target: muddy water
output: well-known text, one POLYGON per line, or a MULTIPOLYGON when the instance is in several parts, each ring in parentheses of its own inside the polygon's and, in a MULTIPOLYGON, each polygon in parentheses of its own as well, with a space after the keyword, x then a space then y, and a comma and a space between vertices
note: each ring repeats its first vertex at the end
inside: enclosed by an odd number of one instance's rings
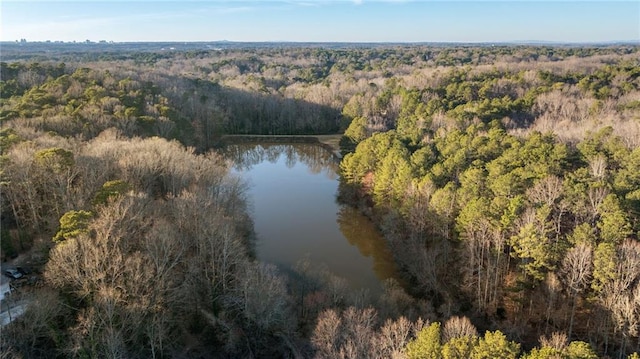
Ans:
POLYGON ((226 152, 236 164, 236 169, 249 183, 248 195, 257 236, 257 255, 260 260, 288 267, 295 265, 300 259, 306 259, 313 265, 327 268, 336 275, 345 278, 353 289, 369 289, 373 294, 381 291, 381 280, 396 276, 396 268, 385 242, 371 222, 352 208, 336 203, 336 197, 338 185, 337 163, 330 152, 320 146, 311 144, 252 144, 227 145, 226 152))

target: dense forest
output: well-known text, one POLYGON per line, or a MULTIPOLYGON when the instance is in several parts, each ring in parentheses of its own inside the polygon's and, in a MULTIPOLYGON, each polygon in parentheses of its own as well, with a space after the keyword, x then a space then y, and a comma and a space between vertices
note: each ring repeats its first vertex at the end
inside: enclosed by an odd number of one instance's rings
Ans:
POLYGON ((107 357, 111 358, 214 357, 419 358, 637 358, 640 348, 640 64, 637 46, 574 47, 570 46, 342 46, 216 44, 169 51, 149 44, 119 48, 109 44, 4 44, 0 73, 0 174, 2 209, 1 260, 21 259, 39 273, 7 296, 2 306, 26 304, 25 313, 1 329, 0 352, 7 358, 107 357), (341 133, 340 198, 372 219, 382 232, 404 277, 402 283, 390 279, 379 298, 365 298, 325 268, 314 268, 303 261, 288 272, 257 260, 254 251, 256 241, 246 196, 246 186, 216 149, 226 134, 313 135, 341 133))

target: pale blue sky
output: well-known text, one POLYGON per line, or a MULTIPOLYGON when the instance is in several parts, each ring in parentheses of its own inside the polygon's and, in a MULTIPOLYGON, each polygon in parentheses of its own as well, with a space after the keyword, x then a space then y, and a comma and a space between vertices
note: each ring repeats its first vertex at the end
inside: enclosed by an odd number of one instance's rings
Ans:
POLYGON ((12 41, 23 38, 29 41, 59 40, 66 41, 102 40, 115 41, 298 41, 321 42, 471 42, 540 41, 581 42, 640 41, 640 0, 600 1, 514 0, 510 1, 404 0, 281 0, 259 1, 225 0, 177 1, 140 0, 136 1, 51 1, 1 0, 0 5, 1 16, 0 41, 12 41))

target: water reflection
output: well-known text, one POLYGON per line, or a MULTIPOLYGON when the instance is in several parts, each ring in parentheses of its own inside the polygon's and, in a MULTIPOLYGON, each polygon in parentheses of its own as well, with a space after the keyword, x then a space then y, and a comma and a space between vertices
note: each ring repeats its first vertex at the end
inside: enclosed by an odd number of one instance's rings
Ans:
POLYGON ((257 144, 242 143, 240 144, 231 144, 225 147, 224 154, 233 161, 235 170, 245 172, 251 170, 253 166, 266 161, 276 164, 283 155, 285 159, 284 164, 290 169, 300 162, 307 166, 313 174, 323 173, 332 178, 337 178, 338 164, 331 153, 317 144, 283 144, 279 143, 267 144, 269 143, 257 144))
POLYGON ((397 277, 394 262, 384 240, 369 220, 353 209, 335 202, 338 185, 337 164, 330 152, 318 145, 308 144, 243 144, 230 145, 226 149, 225 154, 235 162, 235 168, 250 184, 248 196, 252 205, 252 213, 256 232, 258 237, 256 253, 261 260, 291 267, 304 257, 318 267, 326 266, 333 273, 346 279, 353 288, 366 288, 377 294, 381 291, 380 281, 392 277, 397 277))
POLYGON ((351 207, 342 205, 340 208, 337 221, 341 232, 351 245, 356 246, 362 255, 373 259, 373 269, 378 279, 382 280, 390 278, 398 278, 396 265, 385 240, 369 219, 364 216, 355 209, 351 207))

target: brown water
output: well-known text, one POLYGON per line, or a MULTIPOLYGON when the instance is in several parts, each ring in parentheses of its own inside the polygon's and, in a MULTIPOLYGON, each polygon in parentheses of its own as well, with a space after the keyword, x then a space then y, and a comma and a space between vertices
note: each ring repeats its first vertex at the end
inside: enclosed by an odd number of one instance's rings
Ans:
POLYGON ((320 267, 325 266, 335 275, 345 278, 354 289, 369 289, 373 294, 381 291, 381 280, 397 276, 394 262, 384 240, 371 222, 352 208, 336 203, 338 183, 338 166, 331 153, 318 145, 308 144, 238 144, 227 146, 226 153, 236 162, 236 169, 249 183, 248 195, 257 236, 257 256, 261 260, 289 267, 306 258, 312 265, 320 267))

